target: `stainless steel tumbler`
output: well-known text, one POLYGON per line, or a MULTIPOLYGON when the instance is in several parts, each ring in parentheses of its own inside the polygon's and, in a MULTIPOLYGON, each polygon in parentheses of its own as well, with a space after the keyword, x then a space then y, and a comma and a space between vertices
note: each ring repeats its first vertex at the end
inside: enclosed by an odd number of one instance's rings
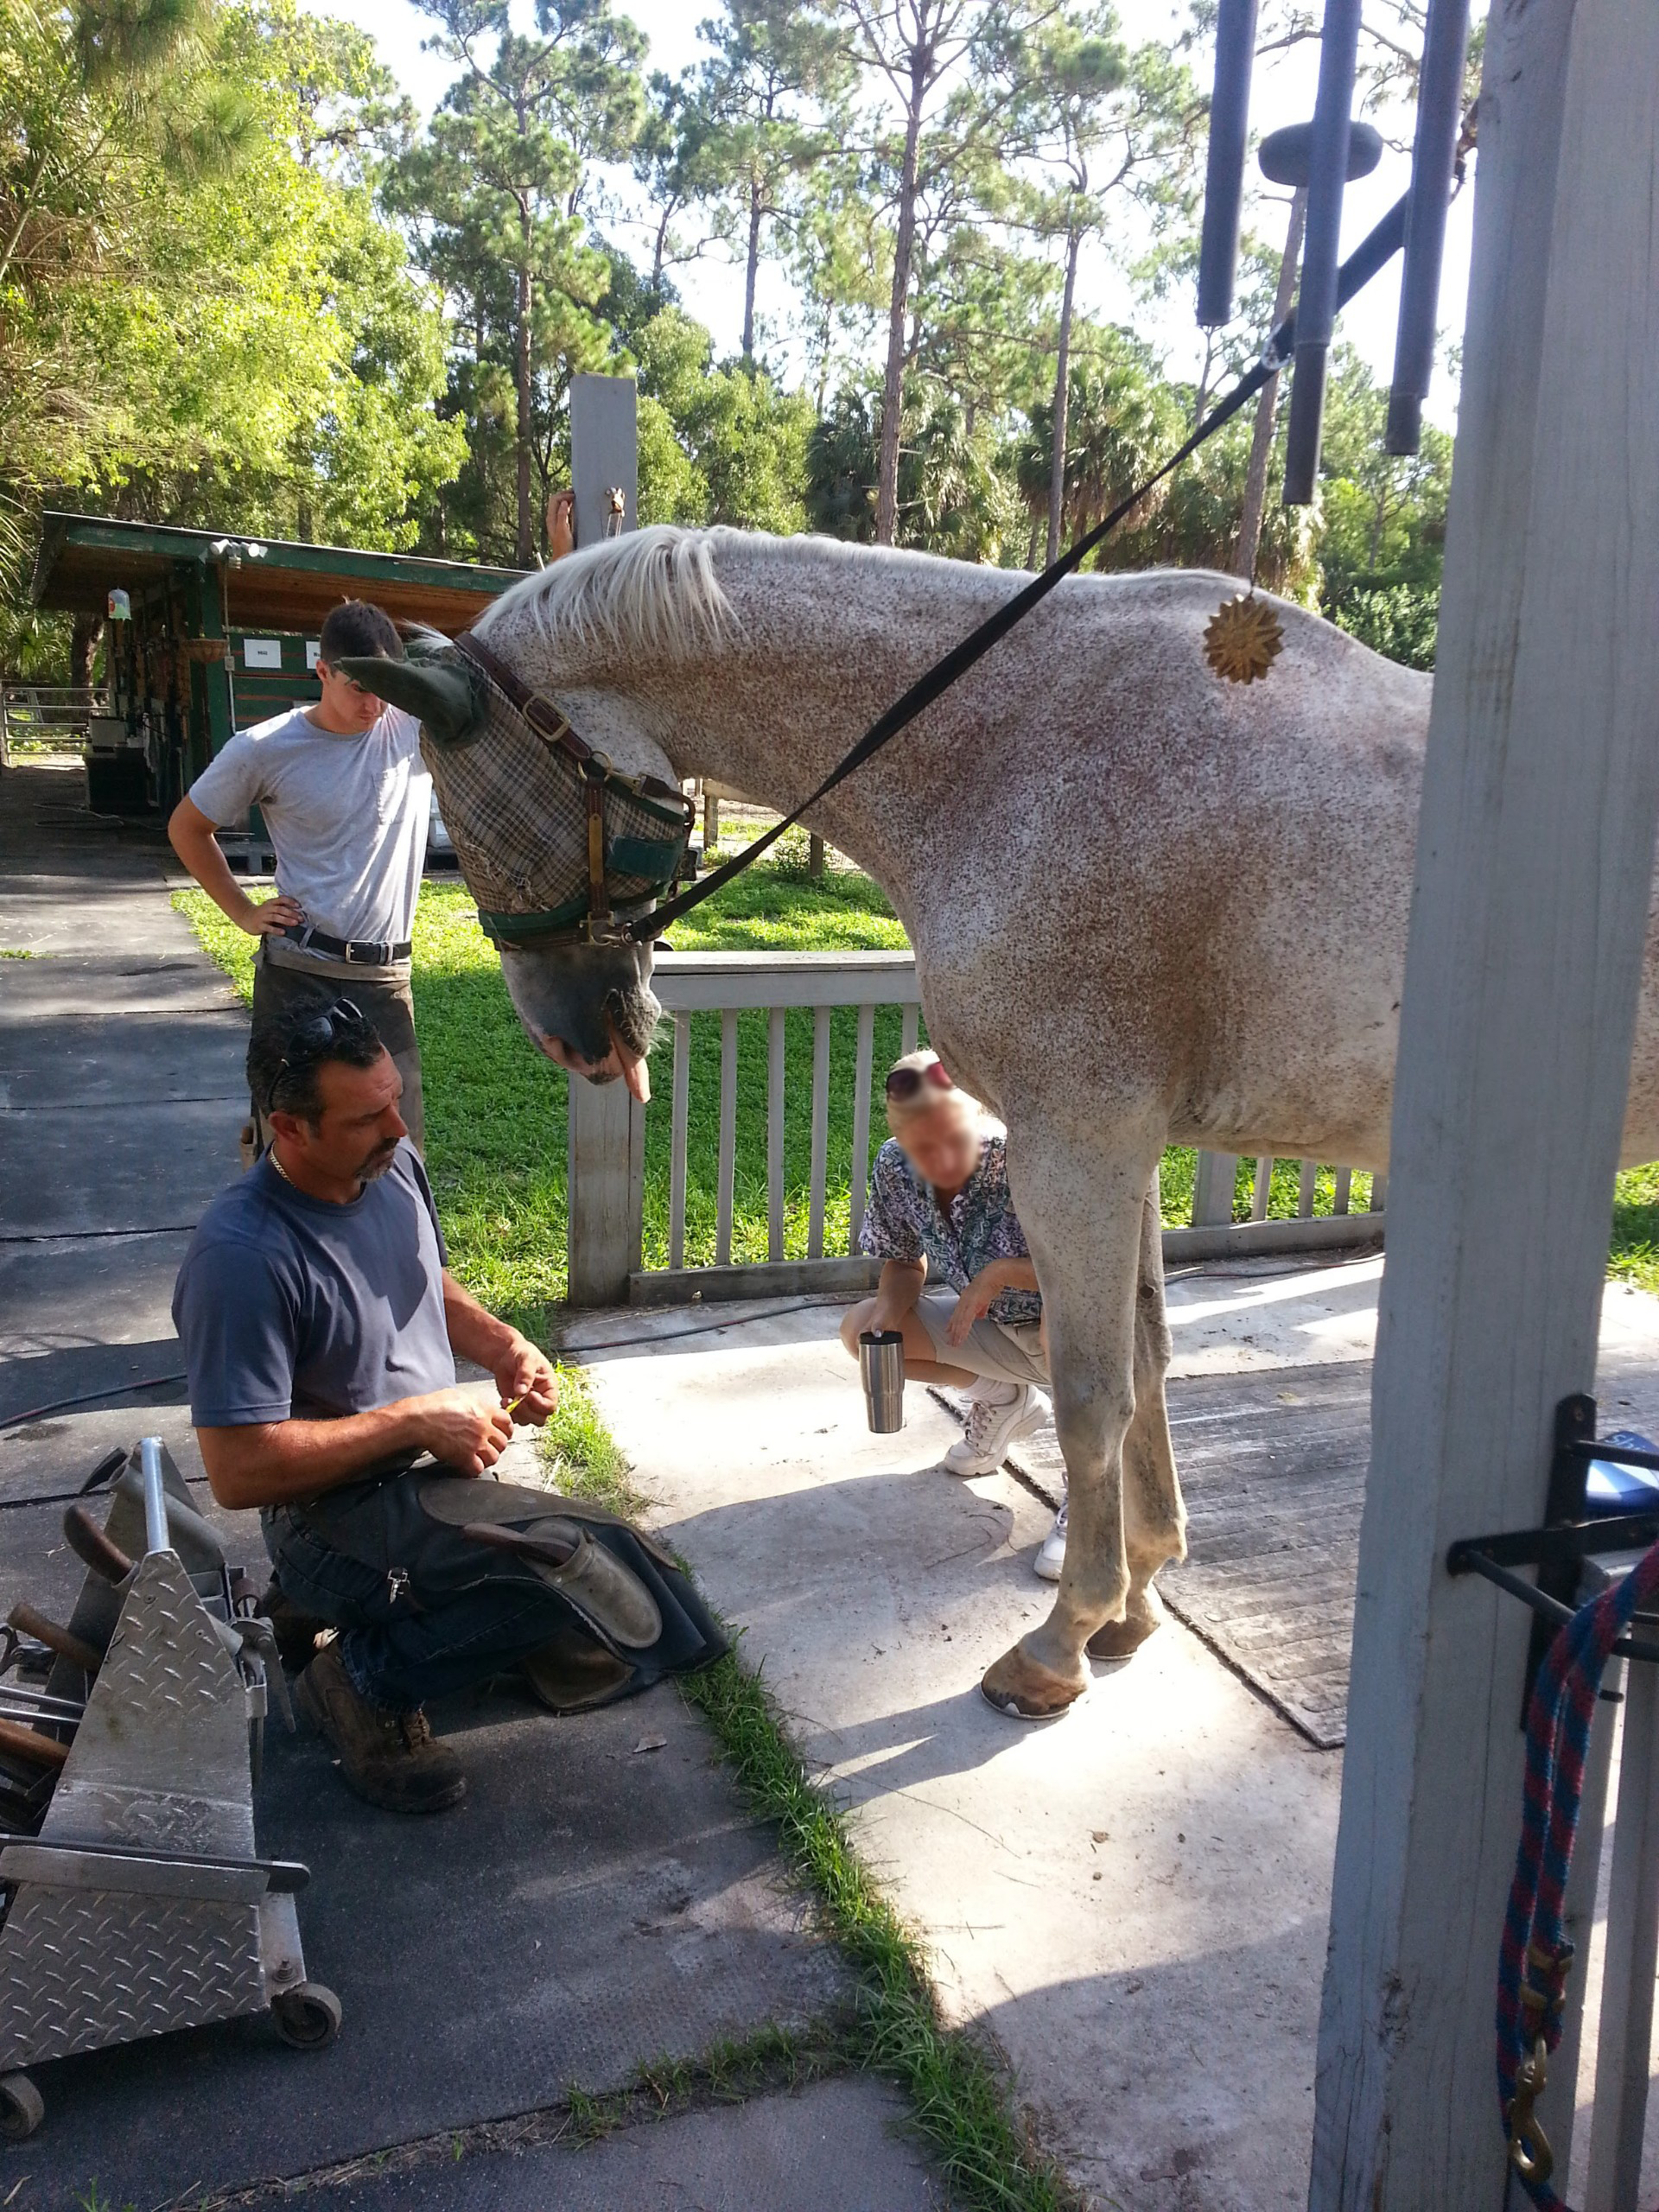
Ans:
POLYGON ((893 1433, 903 1427, 905 1368, 902 1333, 893 1331, 861 1332, 859 1339, 861 1375, 866 1399, 869 1430, 878 1433, 893 1433))

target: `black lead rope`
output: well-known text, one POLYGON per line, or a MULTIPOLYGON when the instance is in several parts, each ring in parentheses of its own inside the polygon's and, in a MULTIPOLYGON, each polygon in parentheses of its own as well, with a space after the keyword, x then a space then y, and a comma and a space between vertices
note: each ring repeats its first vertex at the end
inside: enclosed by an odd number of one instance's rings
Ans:
MULTIPOLYGON (((806 800, 734 857, 662 906, 626 925, 625 935, 635 942, 652 939, 751 866, 785 832, 939 697, 1039 604, 1169 475, 1230 421, 1290 359, 1294 348, 1296 318, 1294 311, 1274 333, 1261 359, 1209 412, 1188 438, 1156 470, 1046 570, 984 620, 922 675, 874 723, 806 800)), ((1343 264, 1338 275, 1338 306, 1344 305, 1400 250, 1404 236, 1408 195, 1397 201, 1343 264)))

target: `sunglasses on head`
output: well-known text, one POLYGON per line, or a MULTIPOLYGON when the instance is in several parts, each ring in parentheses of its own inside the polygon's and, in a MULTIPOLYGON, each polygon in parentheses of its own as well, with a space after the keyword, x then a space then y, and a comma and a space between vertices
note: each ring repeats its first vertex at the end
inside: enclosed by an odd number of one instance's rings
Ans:
POLYGON ((324 1050, 342 1035, 361 1032, 371 1025, 356 1004, 341 998, 299 1027, 291 1033, 289 1049, 280 1061, 273 1084, 294 1065, 324 1050))
POLYGON ((945 1092, 954 1089, 953 1078, 942 1063, 936 1059, 922 1066, 899 1066, 890 1071, 886 1081, 886 1095, 888 1099, 901 1103, 916 1096, 925 1083, 945 1092))

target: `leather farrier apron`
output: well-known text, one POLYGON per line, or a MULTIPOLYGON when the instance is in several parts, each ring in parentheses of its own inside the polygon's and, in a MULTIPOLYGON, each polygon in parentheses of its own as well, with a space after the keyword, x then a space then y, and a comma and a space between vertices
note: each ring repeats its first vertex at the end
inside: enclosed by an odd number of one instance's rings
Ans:
POLYGON ((694 1670, 721 1656, 728 1647, 719 1626, 671 1554, 632 1524, 586 1501, 486 1478, 468 1479, 429 1461, 402 1473, 340 1487, 293 1510, 328 1547, 388 1579, 414 1611, 490 1584, 553 1595, 563 1618, 547 1645, 522 1662, 543 1702, 561 1712, 585 1709, 634 1694, 667 1674, 694 1670), (542 1548, 546 1556, 499 1547, 516 1537, 542 1548), (484 1529, 496 1541, 467 1532, 484 1529))

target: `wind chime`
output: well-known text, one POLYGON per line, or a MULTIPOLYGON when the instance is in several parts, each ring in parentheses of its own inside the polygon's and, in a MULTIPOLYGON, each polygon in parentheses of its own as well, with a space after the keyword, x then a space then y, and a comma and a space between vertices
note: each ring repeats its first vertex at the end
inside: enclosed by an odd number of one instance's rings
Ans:
MULTIPOLYGON (((1361 17, 1360 0, 1325 0, 1315 111, 1311 124, 1275 132, 1261 146, 1261 164, 1270 181, 1306 191, 1306 214, 1298 290, 1283 499, 1287 507, 1312 505, 1319 474, 1329 355, 1338 303, 1339 238, 1345 185, 1377 166, 1381 137, 1351 116, 1361 17)), ((1392 455, 1415 454, 1421 443, 1422 406, 1430 385, 1446 223, 1457 154, 1469 10, 1468 0, 1428 0, 1410 182, 1405 207, 1403 274, 1384 448, 1392 455)), ((1219 0, 1198 301, 1198 322, 1207 330, 1226 325, 1233 314, 1258 0, 1219 0)), ((1270 605, 1257 596, 1251 588, 1224 603, 1205 631, 1205 658, 1224 678, 1247 683, 1266 675, 1282 643, 1282 628, 1270 605)))

